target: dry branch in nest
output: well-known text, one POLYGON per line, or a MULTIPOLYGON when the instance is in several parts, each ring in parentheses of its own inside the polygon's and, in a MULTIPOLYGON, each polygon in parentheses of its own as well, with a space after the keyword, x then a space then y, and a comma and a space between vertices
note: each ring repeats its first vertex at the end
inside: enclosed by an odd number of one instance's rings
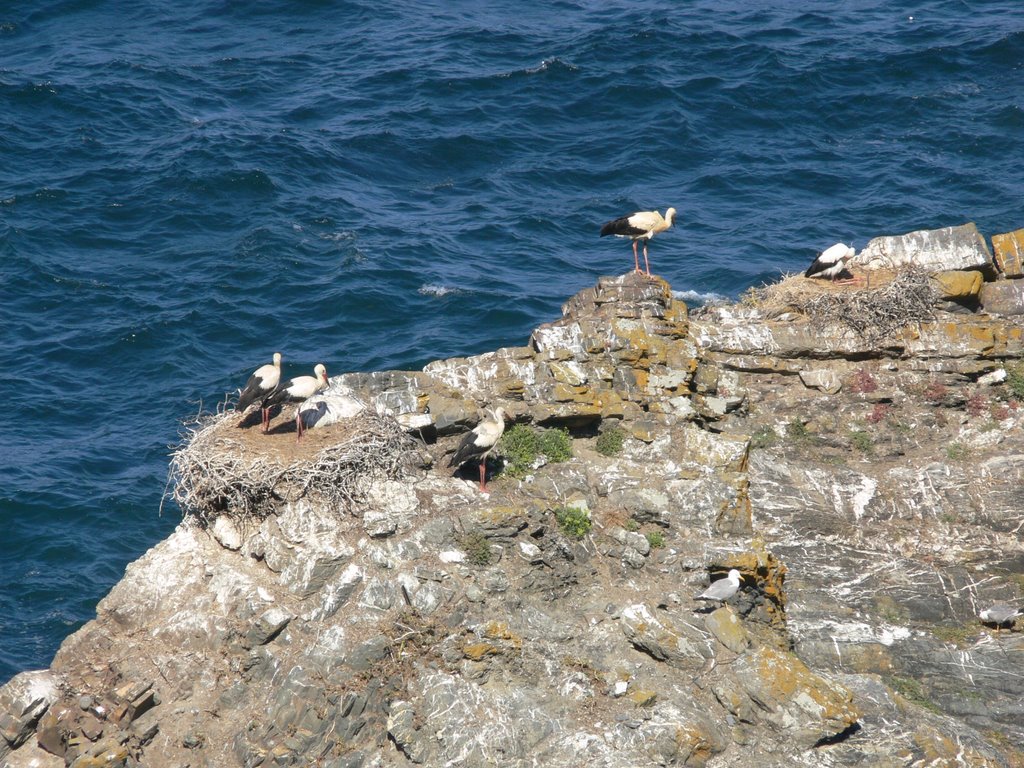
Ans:
POLYGON ((189 427, 184 440, 172 453, 169 472, 172 498, 186 514, 205 526, 224 514, 241 522, 258 521, 273 513, 279 504, 308 496, 351 512, 364 498, 370 484, 377 479, 398 479, 405 476, 411 450, 416 447, 415 442, 393 418, 371 414, 365 414, 345 422, 342 439, 309 456, 297 454, 284 461, 272 452, 259 450, 260 442, 246 434, 244 440, 236 431, 237 412, 198 417, 189 427))
POLYGON ((790 278, 780 283, 752 291, 748 299, 773 314, 780 314, 785 311, 795 311, 807 316, 811 323, 823 330, 843 331, 852 330, 866 342, 877 342, 908 326, 934 320, 935 302, 941 297, 926 272, 916 269, 907 269, 896 273, 893 279, 880 288, 849 291, 828 291, 802 278, 790 278))

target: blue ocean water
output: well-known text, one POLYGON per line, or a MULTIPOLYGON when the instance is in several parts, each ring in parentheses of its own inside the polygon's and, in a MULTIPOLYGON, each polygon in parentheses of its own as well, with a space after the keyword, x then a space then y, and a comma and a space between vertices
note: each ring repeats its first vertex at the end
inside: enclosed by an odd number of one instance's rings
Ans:
POLYGON ((0 301, 6 415, 0 429, 0 683, 21 670, 47 666, 61 640, 94 615, 94 607, 131 561, 171 531, 181 517, 174 508, 157 513, 180 420, 215 404, 279 349, 292 376, 323 360, 330 372, 419 367, 432 359, 524 343, 532 326, 558 316, 560 302, 597 278, 632 268, 629 243, 596 236, 602 222, 633 210, 677 207, 677 226, 651 243, 652 268, 688 295, 730 294, 806 265, 815 252, 841 239, 861 247, 873 236, 974 221, 989 235, 1024 226, 1024 8, 1018 0, 858 0, 846 3, 780 0, 477 2, 333 0, 137 0, 9 0, 0 7, 0 301))

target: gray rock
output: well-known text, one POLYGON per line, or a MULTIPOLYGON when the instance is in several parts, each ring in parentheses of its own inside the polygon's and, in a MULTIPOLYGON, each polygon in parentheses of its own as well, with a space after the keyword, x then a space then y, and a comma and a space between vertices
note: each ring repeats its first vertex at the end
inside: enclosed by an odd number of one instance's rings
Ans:
POLYGON ((964 270, 987 266, 992 263, 992 257, 985 239, 972 222, 956 227, 949 227, 933 230, 921 230, 898 236, 890 236, 875 238, 851 260, 851 264, 869 269, 895 269, 912 266, 934 272, 946 270, 964 270))

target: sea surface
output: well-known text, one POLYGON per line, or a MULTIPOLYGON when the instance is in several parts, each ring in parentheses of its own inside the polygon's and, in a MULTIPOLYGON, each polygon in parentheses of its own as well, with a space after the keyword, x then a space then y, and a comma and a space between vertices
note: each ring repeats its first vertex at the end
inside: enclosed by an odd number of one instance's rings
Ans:
POLYGON ((577 290, 633 267, 629 241, 597 237, 602 222, 636 210, 678 208, 677 225, 650 244, 651 266, 690 302, 725 296, 806 267, 816 252, 841 239, 860 248, 872 237, 974 221, 988 235, 1024 227, 1024 5, 1018 0, 856 0, 534 1, 379 0, 8 0, 0 4, 0 334, 0 679, 48 665, 61 640, 94 616, 96 604, 135 559, 173 530, 181 511, 164 504, 169 447, 179 440, 181 422, 218 404, 279 349, 289 376, 307 372, 320 360, 330 372, 421 367, 430 360, 525 343, 533 326, 558 317, 561 303, 577 290))

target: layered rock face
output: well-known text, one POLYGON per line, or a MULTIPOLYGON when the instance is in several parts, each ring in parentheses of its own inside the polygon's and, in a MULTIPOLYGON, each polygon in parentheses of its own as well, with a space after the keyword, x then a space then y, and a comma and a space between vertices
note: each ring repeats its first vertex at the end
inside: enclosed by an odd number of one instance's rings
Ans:
MULTIPOLYGON (((49 671, 22 674, 0 690, 0 758, 8 766, 488 766, 1022 765, 1022 633, 983 627, 974 614, 990 601, 1019 599, 1024 588, 1024 449, 1017 389, 1022 327, 1011 319, 937 309, 934 319, 878 338, 749 304, 687 312, 662 280, 628 275, 604 279, 566 302, 561 319, 537 328, 527 346, 432 363, 422 371, 351 374, 334 379, 307 439, 330 443, 335 430, 359 430, 358 418, 397 419, 417 437, 400 472, 366 469, 341 497, 281 472, 259 512, 241 514, 229 504, 186 517, 173 535, 131 565, 88 625, 65 641, 49 671), (494 475, 481 495, 472 468, 454 477, 445 459, 485 407, 501 406, 521 425, 568 429, 574 457, 557 463, 539 459, 525 476, 494 475), (723 605, 694 598, 733 567, 741 573, 741 589, 723 605), (622 450, 597 449, 613 427, 622 429, 622 450)), ((261 437, 295 443, 291 433, 261 437)))

